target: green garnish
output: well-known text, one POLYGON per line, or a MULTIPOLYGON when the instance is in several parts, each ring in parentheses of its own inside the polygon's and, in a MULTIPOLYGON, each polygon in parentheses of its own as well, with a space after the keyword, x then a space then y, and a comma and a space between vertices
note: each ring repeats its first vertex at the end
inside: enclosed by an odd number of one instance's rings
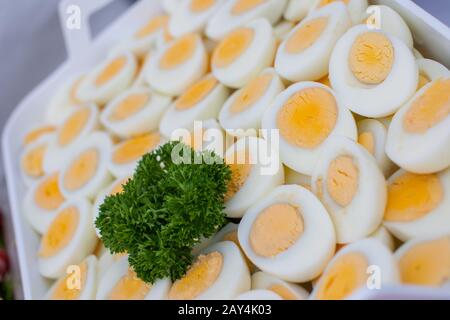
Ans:
POLYGON ((196 152, 180 142, 169 142, 141 159, 133 176, 124 186, 123 192, 112 196, 108 196, 100 207, 100 213, 95 224, 100 231, 103 243, 113 253, 127 252, 129 256, 129 263, 140 278, 146 282, 151 283, 158 279, 169 277, 173 280, 181 278, 192 263, 192 249, 201 239, 210 237, 226 223, 224 211, 224 198, 231 175, 231 171, 221 158, 215 155, 212 151, 196 152), (183 150, 184 160, 191 160, 192 164, 186 163, 177 164, 172 161, 172 150, 183 150), (202 164, 194 164, 197 159, 204 159, 202 164))

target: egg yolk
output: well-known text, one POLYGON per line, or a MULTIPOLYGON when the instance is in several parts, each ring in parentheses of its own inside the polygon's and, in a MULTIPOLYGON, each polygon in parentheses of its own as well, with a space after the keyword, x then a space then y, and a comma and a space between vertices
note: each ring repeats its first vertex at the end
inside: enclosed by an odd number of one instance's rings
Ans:
POLYGON ((52 126, 44 126, 33 130, 27 133, 24 138, 24 144, 26 145, 31 143, 35 141, 39 138, 46 134, 53 132, 56 130, 56 127, 52 126))
POLYGON ((136 32, 135 37, 139 39, 141 39, 150 35, 164 26, 168 23, 169 17, 165 15, 161 15, 163 16, 157 16, 151 19, 149 22, 136 32))
POLYGON ((143 109, 150 99, 150 95, 146 93, 135 93, 129 95, 122 100, 116 107, 112 112, 110 116, 110 120, 115 121, 122 121, 127 119, 133 116, 137 113, 143 109))
POLYGON ((368 263, 366 258, 360 253, 347 253, 336 258, 336 259, 323 276, 322 274, 322 280, 317 292, 317 299, 322 300, 339 300, 344 299, 356 290, 364 286, 366 283, 368 275, 367 274, 368 263))
POLYGON ((216 1, 214 0, 192 0, 190 4, 190 7, 191 11, 197 13, 202 12, 208 9, 214 5, 216 1))
POLYGON ((192 86, 183 94, 179 97, 175 103, 176 109, 181 110, 185 110, 189 109, 193 107, 199 103, 208 96, 209 93, 214 89, 217 84, 217 80, 212 76, 208 76, 199 81, 192 86))
POLYGON ((307 22, 296 30, 289 38, 286 43, 286 51, 291 54, 297 54, 302 52, 313 45, 321 35, 325 29, 328 23, 328 17, 320 17, 307 22))
POLYGON ((277 125, 280 131, 282 137, 295 146, 302 148, 314 148, 321 144, 328 136, 334 128, 337 120, 338 111, 336 101, 334 97, 328 90, 318 87, 313 87, 304 89, 292 95, 278 113, 277 118, 277 125))
POLYGON ((50 225, 47 231, 43 236, 41 242, 41 247, 39 252, 39 256, 43 258, 47 258, 53 256, 59 252, 68 245, 73 238, 78 226, 79 218, 79 210, 75 207, 68 207, 59 212, 50 225))
POLYGON ((352 201, 358 189, 359 170, 351 156, 339 156, 330 163, 327 174, 327 190, 333 200, 342 207, 348 206, 352 201))
POLYGON ((89 149, 81 154, 73 161, 69 167, 66 172, 63 180, 64 186, 67 190, 72 191, 78 190, 87 184, 94 176, 97 170, 99 163, 99 154, 97 150, 93 149, 89 149))
POLYGON ((230 111, 233 113, 239 113, 245 111, 258 101, 266 92, 273 78, 272 74, 263 74, 254 79, 247 84, 241 91, 236 98, 231 106, 230 111))
POLYGON ((45 179, 37 188, 34 195, 34 199, 36 204, 41 208, 48 210, 54 210, 58 208, 65 200, 62 194, 61 194, 58 182, 58 174, 53 174, 45 179))
POLYGON ((69 95, 70 101, 72 104, 76 105, 81 103, 81 102, 78 98, 77 94, 78 88, 82 81, 84 77, 82 76, 75 80, 70 89, 69 95))
POLYGON ((124 185, 128 182, 129 178, 127 177, 116 183, 111 190, 110 194, 108 195, 115 195, 119 193, 123 192, 123 185, 124 185))
POLYGON ((438 239, 424 242, 416 245, 409 249, 399 260, 399 265, 402 282, 405 283, 414 285, 437 286, 443 285, 450 280, 450 239, 448 236, 438 239))
POLYGON ((215 251, 204 255, 200 255, 184 276, 184 277, 175 282, 169 292, 169 299, 180 300, 193 300, 213 285, 221 273, 223 264, 223 255, 219 252, 215 251))
POLYGON ((121 56, 114 59, 110 62, 102 69, 98 75, 95 80, 95 84, 98 88, 99 87, 105 84, 118 75, 121 70, 125 67, 126 63, 126 57, 122 56, 121 56))
POLYGON ((261 212, 253 223, 250 233, 250 244, 253 250, 257 255, 268 258, 283 252, 290 248, 299 238, 303 232, 304 228, 303 219, 297 208, 288 204, 280 203, 269 206, 261 212))
POLYGON ((69 280, 70 282, 70 277, 74 275, 69 274, 58 280, 57 284, 53 290, 51 297, 52 300, 76 300, 80 298, 81 293, 85 286, 87 275, 87 262, 83 262, 78 266, 80 269, 80 288, 71 288, 68 284, 69 280))
POLYGON ((423 87, 430 82, 431 82, 431 80, 426 74, 420 73, 419 76, 419 81, 417 90, 421 89, 423 87))
POLYGON ((252 167, 249 153, 246 151, 238 151, 226 157, 225 162, 229 165, 231 172, 231 179, 228 184, 227 192, 225 196, 225 201, 230 200, 242 187, 245 183, 249 176, 251 172, 252 167))
POLYGON ((424 133, 431 128, 437 125, 448 117, 450 113, 450 79, 439 79, 432 84, 422 95, 414 100, 404 117, 403 126, 406 131, 410 133, 424 133))
POLYGON ((331 3, 339 1, 344 3, 347 4, 348 4, 350 0, 321 0, 319 4, 319 7, 322 7, 327 5, 331 3))
POLYGON ((272 291, 279 295, 283 300, 297 300, 297 298, 293 292, 286 287, 280 284, 274 284, 267 289, 271 291, 272 291))
POLYGON ((111 300, 143 300, 150 290, 152 286, 139 279, 134 271, 129 269, 126 275, 121 278, 115 285, 111 291, 108 298, 111 300))
POLYGON ((240 15, 245 13, 251 10, 264 3, 267 0, 237 0, 233 6, 231 10, 232 15, 240 15))
POLYGON ((58 142, 60 146, 65 146, 69 144, 75 140, 75 139, 81 132, 86 125, 89 119, 91 113, 89 108, 83 108, 78 110, 67 119, 64 123, 60 129, 58 137, 58 142))
POLYGON ((31 177, 36 178, 40 177, 44 175, 43 164, 43 159, 45 152, 47 148, 46 145, 41 145, 29 150, 22 159, 22 167, 24 171, 27 175, 31 177))
POLYGON ((370 132, 363 132, 359 134, 358 139, 358 143, 364 147, 369 153, 373 155, 375 151, 375 144, 374 135, 370 132))
POLYGON ((438 176, 434 174, 429 174, 421 175, 405 172, 395 179, 392 183, 388 185, 388 199, 385 213, 384 220, 398 222, 407 222, 422 218, 434 210, 441 202, 444 196, 444 189, 438 176))
POLYGON ((331 83, 329 79, 329 76, 327 75, 318 80, 318 82, 323 84, 331 88, 331 86, 332 88, 331 83))
POLYGON ((349 66, 351 71, 357 80, 364 84, 370 85, 374 85, 382 83, 387 78, 391 71, 394 61, 394 48, 389 38, 382 34, 377 32, 367 32, 358 36, 352 45, 349 56, 349 66))
POLYGON ((164 69, 172 69, 184 63, 190 59, 194 54, 196 47, 198 39, 198 35, 191 33, 183 36, 175 41, 169 48, 165 51, 160 60, 160 67, 164 69))
POLYGON ((154 149, 161 139, 159 133, 153 133, 133 138, 128 140, 118 146, 114 151, 112 155, 112 159, 114 163, 121 165, 122 164, 127 164, 137 160, 147 153, 154 149))
POLYGON ((252 42, 254 37, 254 33, 253 29, 244 27, 233 31, 222 40, 217 46, 213 53, 212 58, 212 65, 218 68, 222 68, 226 67, 230 65, 238 59, 248 48, 252 42))

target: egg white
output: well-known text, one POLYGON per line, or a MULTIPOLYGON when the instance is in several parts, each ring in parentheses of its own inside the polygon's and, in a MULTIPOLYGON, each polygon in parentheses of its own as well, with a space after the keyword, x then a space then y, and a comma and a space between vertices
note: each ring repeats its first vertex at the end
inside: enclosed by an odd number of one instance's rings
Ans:
POLYGON ((258 301, 265 300, 284 300, 279 295, 272 291, 263 289, 254 289, 256 290, 251 290, 243 293, 235 297, 235 300, 260 300, 258 301))
POLYGON ((261 289, 266 290, 270 290, 271 287, 275 285, 282 286, 287 290, 294 296, 296 300, 305 300, 308 298, 309 294, 304 288, 299 285, 282 280, 267 273, 260 271, 253 273, 252 278, 252 290, 261 289))
POLYGON ((284 17, 286 20, 295 22, 303 20, 309 13, 311 11, 312 7, 315 3, 315 0, 289 0, 286 9, 284 13, 284 17))

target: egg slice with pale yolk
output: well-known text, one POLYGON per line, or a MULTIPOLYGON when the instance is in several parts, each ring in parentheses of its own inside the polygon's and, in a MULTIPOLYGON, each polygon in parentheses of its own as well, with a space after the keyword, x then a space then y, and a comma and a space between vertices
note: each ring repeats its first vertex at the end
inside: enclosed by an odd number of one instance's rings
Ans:
POLYGON ((427 84, 421 89, 395 114, 389 127, 386 146, 386 153, 397 165, 406 170, 417 173, 431 173, 440 171, 450 166, 450 77, 440 78, 427 84))
POLYGON ((350 298, 357 290, 367 288, 369 281, 369 277, 377 277, 376 281, 380 284, 382 290, 384 286, 386 286, 398 284, 400 278, 397 264, 391 251, 383 244, 379 240, 373 239, 364 239, 345 246, 336 254, 330 262, 314 287, 310 298, 320 300, 340 300, 350 298), (378 270, 376 275, 373 270, 378 270))
POLYGON ((276 46, 276 41, 272 27, 265 19, 258 19, 232 31, 224 38, 220 41, 214 50, 211 60, 211 66, 213 74, 219 81, 228 86, 234 88, 241 88, 263 71, 263 69, 272 65, 275 54, 276 46))
POLYGON ((376 230, 381 223, 386 205, 386 184, 384 176, 373 157, 359 144, 345 137, 336 136, 330 138, 315 167, 311 181, 312 189, 328 210, 335 226, 338 243, 349 243, 364 238, 376 230))
POLYGON ((384 226, 395 236, 401 240, 404 241, 419 237, 430 237, 436 234, 450 233, 450 212, 448 209, 450 205, 450 168, 438 173, 424 174, 415 174, 401 169, 388 179, 388 193, 387 204, 384 216, 384 226))
POLYGON ((92 225, 92 206, 87 200, 81 199, 74 199, 67 202, 60 208, 48 227, 42 237, 37 255, 38 257, 38 267, 41 274, 47 278, 57 279, 67 274, 72 265, 76 265, 88 255, 92 253, 97 243, 94 229, 92 225))
POLYGON ((212 245, 201 252, 196 258, 191 266, 183 277, 175 281, 170 289, 168 296, 170 300, 221 300, 232 299, 238 295, 250 289, 251 283, 249 271, 243 256, 236 244, 230 241, 224 241, 212 245))
POLYGON ((157 129, 161 118, 171 102, 171 98, 152 91, 144 87, 136 87, 125 91, 109 103, 106 106, 101 115, 100 120, 104 127, 115 135, 121 138, 128 138, 148 133, 157 129))
POLYGON ((177 96, 181 94, 206 73, 208 60, 207 53, 200 35, 195 33, 189 33, 174 40, 156 53, 154 59, 151 59, 146 73, 146 81, 154 90, 170 96, 177 96))
POLYGON ((327 140, 332 136, 340 134, 356 141, 357 135, 356 124, 350 111, 344 107, 340 99, 337 99, 335 93, 328 87, 319 83, 311 82, 302 82, 292 85, 278 95, 270 107, 265 112, 262 119, 262 128, 268 130, 265 134, 270 135, 271 130, 279 130, 279 148, 281 161, 293 170, 306 175, 311 175, 327 140))
POLYGON ((304 288, 296 284, 285 281, 277 278, 267 273, 259 271, 255 273, 251 276, 252 284, 252 290, 256 290, 260 289, 265 290, 269 290, 277 294, 284 300, 306 300, 309 294, 304 288))
POLYGON ((230 134, 238 137, 243 136, 242 130, 255 129, 260 129, 262 116, 265 111, 270 105, 278 94, 284 90, 284 84, 273 68, 268 68, 263 70, 260 74, 249 82, 242 88, 233 93, 225 103, 220 111, 219 118, 220 123, 225 130, 230 134))
POLYGON ((44 134, 31 142, 26 145, 21 154, 20 159, 21 174, 24 182, 28 185, 36 181, 47 173, 44 169, 44 161, 45 155, 47 151, 48 146, 54 134, 44 134))
POLYGON ((351 27, 351 21, 345 5, 341 2, 337 2, 315 11, 300 23, 287 35, 285 39, 280 45, 277 51, 275 62, 275 69, 282 77, 290 81, 295 82, 309 80, 317 80, 327 75, 331 52, 339 38, 351 27))
POLYGON ((97 258, 91 254, 80 263, 73 265, 64 275, 55 282, 46 294, 46 299, 51 300, 91 300, 95 299, 95 294, 97 287, 97 280, 99 276, 97 269, 97 258))
POLYGON ((314 0, 315 2, 311 7, 310 11, 315 11, 330 5, 337 2, 343 2, 346 6, 351 18, 352 23, 357 24, 361 22, 361 18, 366 11, 368 7, 368 0, 314 0))
POLYGON ((243 250, 249 259, 261 270, 283 280, 293 282, 307 282, 320 275, 335 252, 335 234, 333 224, 325 208, 315 196, 315 195, 306 189, 297 185, 284 185, 276 188, 262 199, 254 203, 246 212, 239 225, 238 238, 243 250))
POLYGON ((49 124, 47 125, 38 126, 30 130, 24 135, 23 140, 23 145, 26 146, 46 136, 51 135, 56 131, 57 127, 49 124))

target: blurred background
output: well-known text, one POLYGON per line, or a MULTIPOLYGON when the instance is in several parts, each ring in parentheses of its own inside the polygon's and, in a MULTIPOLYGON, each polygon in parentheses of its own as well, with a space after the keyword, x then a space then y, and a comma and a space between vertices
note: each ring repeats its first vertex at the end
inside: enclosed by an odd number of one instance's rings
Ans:
MULTIPOLYGON (((58 0, 0 0, 0 130, 2 130, 11 112, 24 96, 44 79, 62 63, 63 63, 67 56, 58 16, 58 0)), ((0 297, 7 298, 12 298, 12 283, 20 284, 18 280, 18 273, 15 268, 8 274, 9 265, 15 266, 14 245, 10 223, 5 215, 0 214, 0 297), (9 263, 2 238, 6 239, 9 255, 9 263)), ((136 0, 116 0, 96 14, 91 21, 94 35, 102 30, 107 24, 133 4, 136 0)), ((412 0, 445 24, 450 25, 450 0, 412 0)), ((2 212, 8 211, 3 171, 4 166, 0 165, 0 208, 2 212)), ((21 298, 20 289, 15 292, 17 298, 21 298)))

